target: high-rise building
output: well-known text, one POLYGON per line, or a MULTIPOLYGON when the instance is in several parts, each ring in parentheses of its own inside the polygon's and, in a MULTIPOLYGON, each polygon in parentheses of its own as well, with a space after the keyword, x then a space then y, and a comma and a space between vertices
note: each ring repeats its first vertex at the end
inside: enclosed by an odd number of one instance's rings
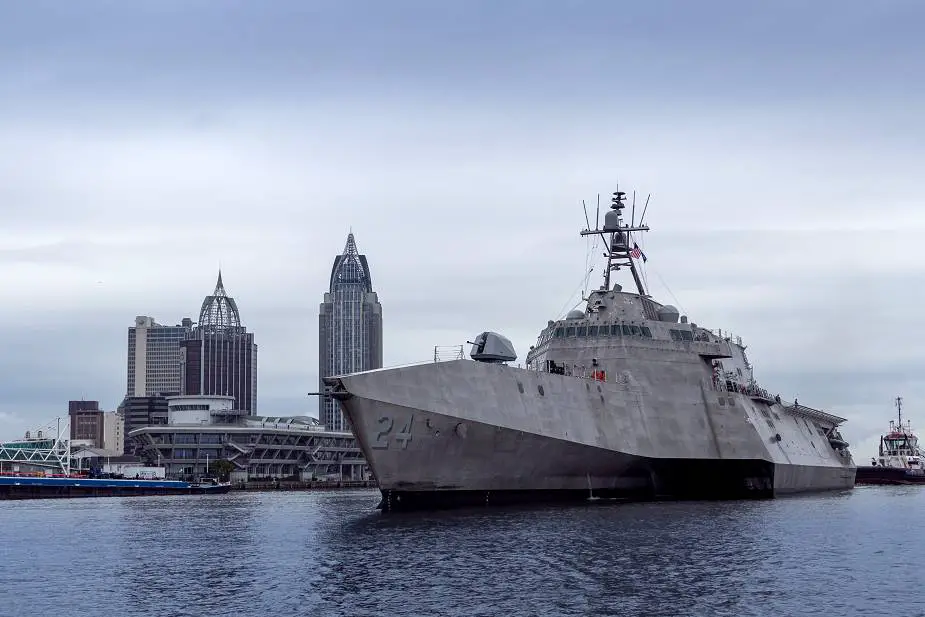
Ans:
POLYGON ((181 392, 180 343, 189 336, 192 326, 192 321, 185 317, 179 325, 167 326, 159 324, 150 316, 136 316, 134 327, 128 327, 127 381, 126 397, 142 397, 160 395, 175 395, 181 392))
POLYGON ((84 440, 92 442, 93 446, 110 452, 115 455, 122 455, 124 448, 124 422, 122 414, 118 412, 105 412, 100 410, 98 401, 74 400, 69 402, 70 439, 75 441, 84 440))
MULTIPOLYGON (((366 256, 358 253, 354 235, 350 232, 343 253, 335 258, 330 277, 329 288, 320 307, 319 320, 319 367, 320 377, 364 371, 382 367, 382 309, 377 296, 372 287, 371 278, 366 256)), ((319 419, 327 430, 340 431, 350 430, 347 421, 338 403, 329 397, 319 397, 319 419)))
POLYGON ((253 333, 248 333, 241 323, 239 312, 233 297, 228 296, 223 286, 222 276, 219 272, 215 290, 203 300, 198 322, 189 335, 180 345, 181 395, 219 395, 235 397, 235 408, 255 414, 257 409, 257 349, 253 333))
POLYGON ((98 447, 103 443, 103 420, 98 401, 76 400, 71 400, 68 405, 70 428, 70 440, 90 440, 98 447))
POLYGON ((102 416, 103 433, 101 447, 106 450, 116 455, 121 456, 124 452, 125 439, 124 438, 124 418, 121 412, 104 412, 102 416))

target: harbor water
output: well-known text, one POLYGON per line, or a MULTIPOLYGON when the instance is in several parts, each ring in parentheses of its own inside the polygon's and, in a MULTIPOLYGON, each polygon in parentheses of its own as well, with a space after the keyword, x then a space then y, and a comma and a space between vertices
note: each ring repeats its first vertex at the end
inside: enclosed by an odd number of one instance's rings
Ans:
POLYGON ((614 504, 492 509, 384 515, 375 510, 377 491, 232 493, 228 495, 106 498, 0 502, 0 529, 4 535, 0 575, 0 614, 10 617, 55 613, 76 617, 299 615, 450 615, 459 617, 542 615, 865 615, 925 615, 918 558, 925 552, 925 537, 918 527, 925 504, 924 487, 858 487, 854 491, 762 501, 614 504))

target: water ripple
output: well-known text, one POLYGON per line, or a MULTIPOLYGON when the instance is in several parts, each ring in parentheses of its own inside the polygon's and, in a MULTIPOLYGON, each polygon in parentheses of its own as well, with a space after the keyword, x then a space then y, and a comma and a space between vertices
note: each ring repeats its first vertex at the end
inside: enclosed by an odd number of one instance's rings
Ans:
POLYGON ((429 615, 514 617, 531 615, 762 616, 826 614, 899 615, 925 615, 925 601, 918 596, 917 559, 925 545, 915 525, 925 501, 925 490, 905 487, 861 488, 852 492, 755 502, 718 502, 587 505, 382 515, 373 509, 379 497, 374 492, 234 494, 223 496, 0 502, 0 528, 5 532, 0 572, 2 614, 16 617, 54 611, 77 617, 292 615, 355 616, 429 615))

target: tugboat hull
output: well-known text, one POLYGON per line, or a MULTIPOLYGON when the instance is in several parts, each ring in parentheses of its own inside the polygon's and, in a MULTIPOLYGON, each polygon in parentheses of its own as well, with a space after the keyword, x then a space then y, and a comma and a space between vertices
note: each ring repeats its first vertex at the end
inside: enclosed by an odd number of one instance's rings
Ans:
POLYGON ((857 470, 856 483, 867 485, 894 485, 925 484, 925 474, 920 470, 914 470, 897 467, 871 466, 859 466, 857 470))

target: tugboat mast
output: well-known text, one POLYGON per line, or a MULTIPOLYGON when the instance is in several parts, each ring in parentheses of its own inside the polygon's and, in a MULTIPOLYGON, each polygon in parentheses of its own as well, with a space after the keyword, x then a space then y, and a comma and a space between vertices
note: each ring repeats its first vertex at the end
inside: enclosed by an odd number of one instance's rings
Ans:
POLYGON ((640 254, 638 248, 630 245, 630 232, 648 232, 650 227, 642 225, 635 225, 633 220, 628 226, 623 219, 622 211, 625 207, 626 193, 618 190, 612 194, 611 210, 604 215, 604 228, 587 229, 580 232, 580 236, 600 235, 608 250, 603 254, 607 259, 604 275, 604 289, 610 289, 611 271, 618 271, 623 267, 628 267, 634 279, 639 295, 644 297, 648 296, 634 261, 633 252, 640 254))
POLYGON ((898 426, 901 431, 902 429, 902 397, 896 397, 895 404, 897 408, 898 414, 898 426))

